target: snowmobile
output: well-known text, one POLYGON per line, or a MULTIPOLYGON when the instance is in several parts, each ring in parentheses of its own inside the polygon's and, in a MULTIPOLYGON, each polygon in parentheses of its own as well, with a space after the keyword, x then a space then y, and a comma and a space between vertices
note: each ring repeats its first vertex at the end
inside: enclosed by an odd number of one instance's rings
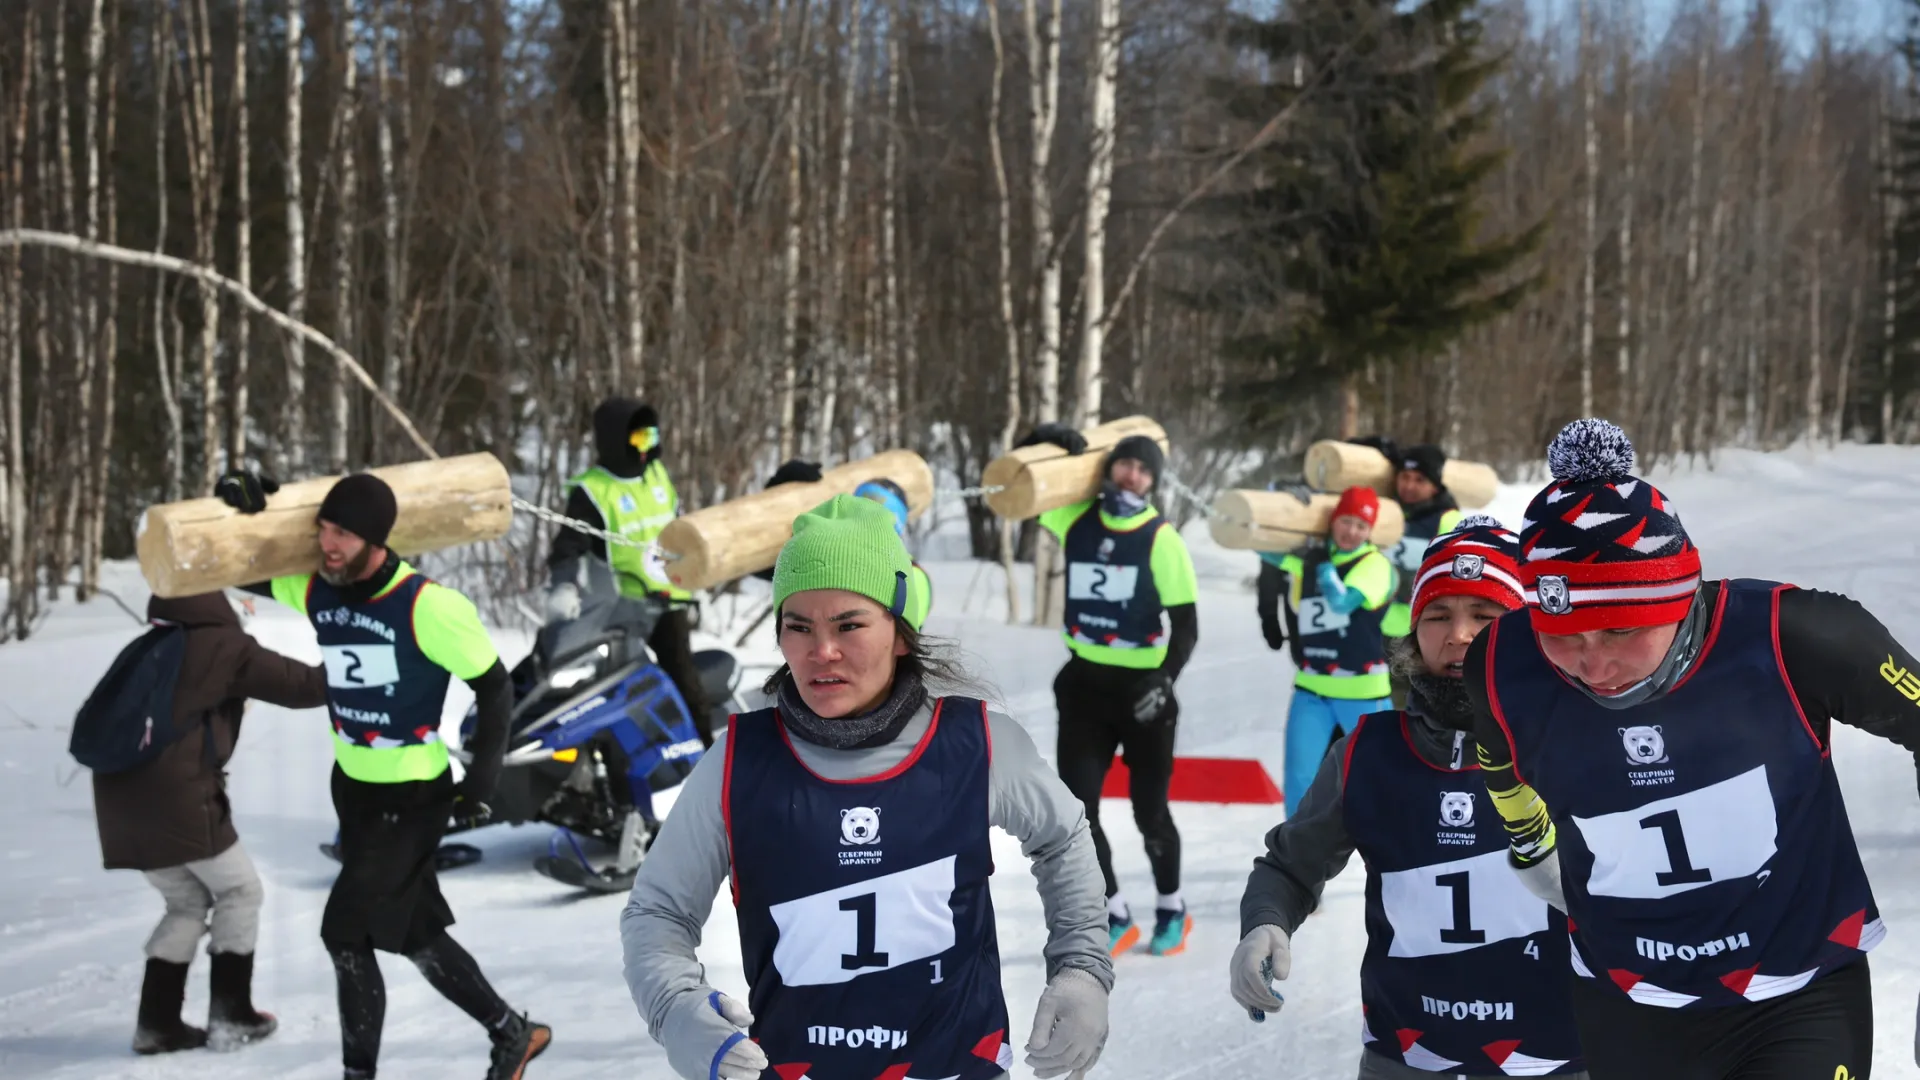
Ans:
MULTIPOLYGON (((492 815, 479 825, 450 826, 449 833, 495 824, 546 823, 558 829, 534 869, 558 882, 597 892, 626 892, 661 823, 652 796, 682 782, 703 754, 703 746, 683 697, 645 645, 659 619, 671 609, 667 601, 622 597, 605 562, 589 558, 579 617, 542 626, 530 654, 512 669, 514 704, 502 771, 490 807, 492 815), (581 847, 580 836, 612 847, 612 863, 596 867, 581 847)), ((711 703, 713 730, 724 730, 728 716, 741 710, 736 697, 742 672, 733 654, 723 650, 701 650, 692 656, 704 697, 711 703)), ((470 844, 452 843, 440 847, 436 861, 443 870, 479 860, 482 852, 470 844)), ((460 726, 462 746, 470 742, 478 716, 472 706, 460 726)), ((464 763, 469 753, 455 750, 464 763)))

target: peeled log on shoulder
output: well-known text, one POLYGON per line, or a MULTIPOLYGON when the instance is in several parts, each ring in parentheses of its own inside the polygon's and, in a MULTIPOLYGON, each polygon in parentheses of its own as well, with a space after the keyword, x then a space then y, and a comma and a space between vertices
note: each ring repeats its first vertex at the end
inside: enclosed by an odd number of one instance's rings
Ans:
POLYGON ((893 450, 824 471, 821 482, 785 484, 678 517, 657 538, 670 580, 682 588, 693 590, 708 588, 773 566, 783 545, 791 536, 792 520, 838 494, 851 494, 863 482, 887 478, 900 486, 907 498, 910 518, 917 519, 932 502, 934 483, 932 470, 918 454, 907 450, 893 450))
MULTIPOLYGON (((316 513, 338 476, 288 483, 268 498, 264 512, 243 515, 216 498, 202 498, 148 507, 138 524, 137 552, 142 572, 155 595, 167 598, 197 594, 261 581, 271 577, 314 572, 320 565, 316 513)), ((488 452, 371 469, 394 489, 399 513, 387 546, 406 556, 505 536, 512 518, 512 493, 506 467, 488 452)))
POLYGON ((1162 427, 1145 416, 1131 416, 1082 430, 1088 445, 1078 456, 1047 443, 1016 449, 992 461, 982 475, 982 486, 1006 489, 983 497, 988 509, 1008 520, 1023 520, 1097 496, 1102 482, 1101 467, 1109 450, 1122 439, 1141 434, 1156 440, 1165 453, 1171 445, 1162 427))
MULTIPOLYGON (((1288 493, 1253 490, 1226 490, 1217 495, 1209 521, 1211 536, 1222 548, 1271 552, 1287 552, 1306 544, 1321 541, 1327 536, 1338 495, 1315 493, 1307 503, 1288 493)), ((1370 540, 1380 548, 1396 543, 1404 532, 1404 517, 1399 504, 1383 498, 1370 540)))
MULTIPOLYGON (((1307 451, 1303 470, 1306 483, 1316 490, 1337 493, 1351 486, 1366 486, 1387 497, 1395 496, 1396 465, 1375 448, 1332 440, 1313 443, 1307 451)), ((1497 493, 1500 480, 1496 471, 1488 464, 1449 458, 1443 469, 1442 481, 1463 509, 1478 509, 1490 503, 1497 493)))

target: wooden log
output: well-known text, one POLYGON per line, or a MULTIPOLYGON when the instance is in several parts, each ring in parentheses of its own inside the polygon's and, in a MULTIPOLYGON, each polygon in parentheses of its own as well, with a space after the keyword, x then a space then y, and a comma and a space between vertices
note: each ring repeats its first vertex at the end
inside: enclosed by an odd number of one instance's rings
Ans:
POLYGON ((780 549, 791 535, 792 520, 838 494, 851 494, 863 482, 887 478, 900 486, 907 498, 910 519, 917 519, 932 502, 934 481, 931 469, 919 455, 909 450, 893 450, 824 471, 821 482, 785 484, 684 515, 667 525, 658 541, 670 581, 687 590, 705 589, 773 566, 780 549))
MULTIPOLYGON (((1337 493, 1351 486, 1366 486, 1387 497, 1394 497, 1397 465, 1374 448, 1332 440, 1324 440, 1312 444, 1307 451, 1303 472, 1306 483, 1315 490, 1337 493)), ((1449 458, 1443 468, 1442 481, 1463 509, 1478 509, 1490 503, 1497 493, 1500 480, 1496 471, 1488 464, 1449 458)))
MULTIPOLYGON (((1214 542, 1227 549, 1284 552, 1326 539, 1338 495, 1317 493, 1305 502, 1290 493, 1255 490, 1226 490, 1215 498, 1209 524, 1214 542)), ((1404 532, 1404 516, 1397 501, 1381 499, 1378 519, 1369 538, 1376 546, 1383 547, 1396 543, 1404 532)))
MULTIPOLYGON (((137 552, 142 572, 155 595, 168 598, 220 590, 279 576, 315 572, 321 561, 316 514, 325 496, 339 477, 324 477, 289 483, 268 498, 264 512, 243 515, 216 498, 200 498, 148 507, 137 526, 137 552)), ((499 459, 485 452, 371 469, 393 488, 399 512, 387 546, 406 556, 505 536, 512 518, 512 494, 508 473, 499 459)))
POLYGON ((1103 478, 1100 470, 1108 451, 1123 438, 1143 434, 1157 441, 1165 452, 1170 442, 1160 425, 1145 416, 1130 416, 1081 431, 1088 444, 1085 451, 1077 456, 1049 443, 1016 449, 992 461, 982 475, 982 486, 1005 488, 983 498, 989 510, 1008 520, 1023 520, 1097 496, 1103 478))

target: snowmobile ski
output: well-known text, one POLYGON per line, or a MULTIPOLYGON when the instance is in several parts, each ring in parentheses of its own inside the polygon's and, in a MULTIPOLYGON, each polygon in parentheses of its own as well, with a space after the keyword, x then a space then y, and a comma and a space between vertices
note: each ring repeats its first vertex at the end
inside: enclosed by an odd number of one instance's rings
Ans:
POLYGON ((611 869, 596 871, 585 866, 576 859, 562 856, 543 856, 536 860, 534 865, 537 872, 560 883, 598 893, 608 894, 626 892, 631 889, 638 868, 622 872, 611 869))
MULTIPOLYGON (((442 844, 436 851, 435 858, 436 869, 440 871, 451 870, 481 861, 484 855, 482 850, 473 845, 461 843, 442 844)), ((320 852, 328 858, 336 862, 341 862, 338 840, 318 845, 320 852)))

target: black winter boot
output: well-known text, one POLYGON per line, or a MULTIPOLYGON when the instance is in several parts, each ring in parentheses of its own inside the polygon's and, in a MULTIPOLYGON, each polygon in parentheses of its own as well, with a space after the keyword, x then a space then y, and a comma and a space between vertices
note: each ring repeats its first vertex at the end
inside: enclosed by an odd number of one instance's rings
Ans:
POLYGON ((214 953, 211 959, 208 1047, 216 1051, 231 1051, 268 1037, 278 1027, 274 1015, 256 1011, 252 1005, 251 991, 254 957, 252 953, 214 953))
POLYGON ((146 965, 136 1029, 132 1045, 135 1054, 149 1055, 204 1047, 209 1039, 206 1031, 183 1022, 181 1015, 189 966, 150 957, 146 965))
POLYGON ((547 1026, 531 1022, 524 1014, 509 1013, 505 1021, 492 1031, 493 1048, 490 1067, 485 1080, 522 1080, 526 1065, 545 1050, 551 1041, 551 1030, 547 1026))

